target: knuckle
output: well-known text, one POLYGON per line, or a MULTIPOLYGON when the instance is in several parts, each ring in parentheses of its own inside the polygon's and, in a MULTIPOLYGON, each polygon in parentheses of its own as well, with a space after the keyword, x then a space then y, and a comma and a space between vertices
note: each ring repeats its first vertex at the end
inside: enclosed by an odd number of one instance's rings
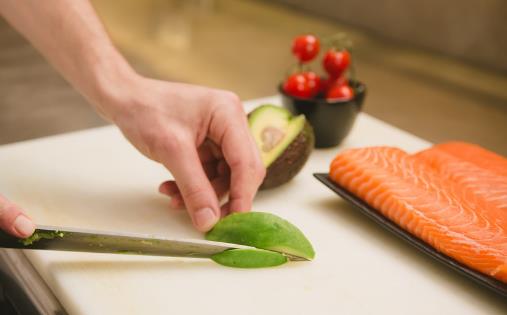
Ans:
POLYGON ((241 101, 238 95, 232 92, 228 91, 221 91, 220 94, 221 103, 228 107, 229 110, 233 109, 235 113, 239 112, 239 111, 243 112, 242 102, 241 101))
POLYGON ((191 187, 186 187, 181 191, 183 199, 190 205, 197 204, 195 203, 200 203, 205 199, 206 195, 206 190, 204 187, 200 186, 189 186, 191 187))
POLYGON ((235 157, 235 158, 228 161, 229 167, 234 170, 241 169, 239 170, 243 170, 245 167, 245 161, 242 159, 238 157, 235 157))
POLYGON ((234 93, 229 91, 225 91, 224 94, 224 96, 232 105, 237 106, 241 104, 241 101, 238 95, 234 93))
POLYGON ((177 133, 168 135, 162 137, 161 142, 161 148, 166 151, 171 152, 173 153, 182 151, 183 148, 185 144, 185 142, 184 138, 177 133))
POLYGON ((252 176, 256 178, 260 177, 262 171, 260 166, 255 159, 241 159, 239 158, 232 161, 231 166, 233 168, 235 168, 239 170, 248 174, 248 176, 252 176))
POLYGON ((150 142, 153 143, 153 147, 152 151, 154 151, 154 156, 163 156, 168 153, 172 153, 181 152, 185 146, 186 142, 182 134, 178 132, 172 132, 167 130, 164 132, 155 132, 147 136, 151 138, 150 142))

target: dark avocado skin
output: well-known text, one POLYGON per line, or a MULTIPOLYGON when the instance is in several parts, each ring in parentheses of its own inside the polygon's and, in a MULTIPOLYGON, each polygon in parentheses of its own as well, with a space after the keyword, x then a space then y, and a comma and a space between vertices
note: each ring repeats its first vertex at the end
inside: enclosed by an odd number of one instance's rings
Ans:
POLYGON ((281 185, 292 179, 301 170, 308 159, 314 147, 315 141, 314 131, 310 124, 306 120, 305 125, 300 133, 284 151, 267 169, 265 178, 260 188, 261 190, 273 188, 281 185))

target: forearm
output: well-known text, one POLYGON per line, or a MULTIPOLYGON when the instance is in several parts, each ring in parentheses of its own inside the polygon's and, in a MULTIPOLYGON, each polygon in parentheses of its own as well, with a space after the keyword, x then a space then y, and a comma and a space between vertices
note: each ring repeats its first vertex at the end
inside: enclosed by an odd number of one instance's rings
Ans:
POLYGON ((119 82, 135 76, 134 72, 125 60, 112 44, 102 24, 88 0, 47 0, 43 1, 35 0, 1 0, 0 5, 0 14, 15 28, 27 38, 66 79, 106 118, 113 119, 112 114, 113 110, 107 107, 110 102, 106 98, 113 97, 123 89, 119 82))

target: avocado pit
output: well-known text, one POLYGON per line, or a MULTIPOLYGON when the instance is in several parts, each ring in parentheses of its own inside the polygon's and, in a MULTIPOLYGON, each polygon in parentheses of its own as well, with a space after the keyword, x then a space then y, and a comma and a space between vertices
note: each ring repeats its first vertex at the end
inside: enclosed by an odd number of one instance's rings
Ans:
POLYGON ((281 131, 281 130, 274 127, 269 126, 265 128, 264 128, 261 135, 262 143, 262 151, 268 153, 266 152, 270 152, 273 149, 281 142, 285 135, 285 132, 281 131))

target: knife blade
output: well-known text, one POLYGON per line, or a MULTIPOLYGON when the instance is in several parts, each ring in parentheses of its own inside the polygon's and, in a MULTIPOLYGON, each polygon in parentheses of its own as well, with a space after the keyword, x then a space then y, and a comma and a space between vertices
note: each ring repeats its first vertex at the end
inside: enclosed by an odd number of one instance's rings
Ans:
MULTIPOLYGON (((158 256, 201 258, 210 258, 215 254, 232 249, 257 249, 253 247, 236 244, 194 239, 173 239, 145 234, 116 232, 97 231, 93 230, 39 225, 31 237, 24 239, 19 239, 0 230, 0 247, 33 250, 48 250, 101 253, 124 254, 158 256)), ((306 260, 304 258, 282 253, 291 261, 306 260)))

